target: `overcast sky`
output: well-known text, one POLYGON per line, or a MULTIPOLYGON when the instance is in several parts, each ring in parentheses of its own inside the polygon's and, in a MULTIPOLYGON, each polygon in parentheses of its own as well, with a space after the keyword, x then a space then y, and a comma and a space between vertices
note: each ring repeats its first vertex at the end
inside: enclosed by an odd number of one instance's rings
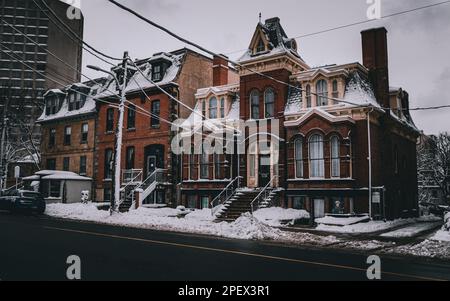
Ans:
MULTIPOLYGON (((367 0, 279 0, 275 1, 257 0, 119 0, 123 3, 155 21, 211 50, 229 55, 232 58, 236 58, 247 48, 258 21, 258 13, 262 13, 263 20, 275 16, 280 17, 283 26, 289 37, 294 37, 333 27, 366 20, 367 0)), ((362 25, 304 38, 298 40, 300 54, 311 67, 327 64, 338 64, 362 61, 360 31, 372 27, 386 26, 389 32, 390 85, 403 87, 410 93, 411 107, 450 104, 450 93, 446 89, 450 87, 450 4, 445 4, 440 6, 362 25)), ((85 19, 84 39, 95 47, 117 57, 121 57, 124 50, 128 50, 132 58, 144 58, 161 51, 170 51, 186 46, 180 42, 121 10, 106 0, 81 0, 81 6, 85 19)), ((415 123, 428 134, 433 134, 443 131, 450 131, 450 108, 437 111, 413 112, 415 123)), ((398 12, 442 1, 443 0, 382 0, 382 15, 398 12)), ((93 64, 106 67, 97 59, 85 52, 82 65, 93 64)), ((91 76, 100 75, 84 67, 84 74, 91 76)))

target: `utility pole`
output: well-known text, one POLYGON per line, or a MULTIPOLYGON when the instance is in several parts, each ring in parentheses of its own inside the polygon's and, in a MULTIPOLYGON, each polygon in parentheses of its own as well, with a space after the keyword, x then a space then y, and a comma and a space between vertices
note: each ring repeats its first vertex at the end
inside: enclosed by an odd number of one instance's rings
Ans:
MULTIPOLYGON (((111 207, 112 213, 117 211, 120 203, 121 172, 121 159, 123 139, 124 112, 125 111, 126 97, 127 74, 128 64, 128 52, 125 51, 122 66, 122 70, 117 72, 123 72, 123 80, 122 87, 118 89, 120 89, 120 94, 121 98, 119 106, 119 118, 116 133, 116 144, 115 155, 114 178, 114 206, 111 207)), ((120 83, 117 83, 119 88, 120 83)))
POLYGON ((114 171, 113 174, 113 186, 114 194, 111 199, 110 210, 111 215, 120 208, 117 208, 120 203, 121 172, 121 160, 123 137, 123 133, 124 115, 126 100, 126 87, 127 83, 128 63, 129 56, 127 50, 123 56, 122 68, 118 69, 116 74, 111 71, 104 70, 96 66, 88 65, 87 67, 96 71, 106 73, 113 77, 116 83, 116 86, 120 96, 119 113, 119 119, 116 130, 115 147, 113 166, 114 171), (122 82, 119 81, 121 71, 122 73, 123 71, 122 82))
POLYGON ((7 110, 9 102, 9 98, 7 97, 6 96, 5 101, 3 108, 2 129, 1 141, 0 152, 0 162, 1 166, 0 175, 0 191, 7 187, 6 186, 5 184, 7 180, 8 179, 4 178, 6 176, 5 167, 6 163, 5 156, 5 150, 7 141, 7 133, 6 129, 8 122, 7 114, 7 110))

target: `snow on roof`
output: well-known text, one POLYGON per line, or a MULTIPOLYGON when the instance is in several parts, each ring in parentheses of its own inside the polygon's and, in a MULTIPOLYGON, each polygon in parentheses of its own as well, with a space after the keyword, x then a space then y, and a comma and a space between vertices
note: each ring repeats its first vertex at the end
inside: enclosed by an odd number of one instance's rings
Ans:
MULTIPOLYGON (((152 73, 152 66, 151 62, 159 59, 163 58, 170 61, 171 65, 167 69, 161 81, 156 82, 157 86, 162 86, 168 84, 176 84, 175 82, 180 71, 185 53, 182 53, 177 55, 169 53, 162 53, 148 59, 137 62, 136 63, 142 72, 145 76, 145 77, 137 70, 132 77, 128 82, 126 89, 127 94, 142 90, 143 89, 148 89, 156 86, 146 79, 151 79, 152 73)), ((115 81, 110 77, 107 84, 103 90, 97 97, 98 98, 110 97, 117 90, 115 81)))
POLYGON ((196 94, 196 98, 205 98, 209 96, 210 94, 219 95, 226 94, 232 92, 238 92, 240 88, 240 83, 235 83, 233 84, 229 84, 227 85, 210 87, 199 89, 198 90, 196 94))
POLYGON ((54 94, 64 94, 66 93, 59 89, 51 89, 49 90, 42 96, 46 97, 48 95, 53 93, 54 94))
POLYGON ((95 95, 96 91, 102 87, 102 82, 96 83, 91 82, 94 86, 90 87, 85 84, 75 84, 68 86, 70 90, 68 92, 76 92, 70 89, 75 86, 79 88, 85 87, 89 89, 88 95, 84 104, 80 109, 70 111, 69 108, 68 98, 66 97, 63 102, 60 109, 56 114, 47 115, 45 109, 44 111, 37 121, 40 122, 47 122, 78 116, 90 114, 96 112, 96 106, 95 95))
POLYGON ((357 71, 352 73, 346 87, 344 98, 344 102, 346 102, 346 105, 371 105, 375 107, 380 108, 381 106, 377 101, 372 87, 368 80, 363 79, 357 71))
POLYGON ((302 109, 302 102, 303 102, 302 98, 302 94, 301 85, 297 83, 296 87, 298 88, 296 88, 289 86, 288 98, 287 101, 285 109, 285 115, 294 115, 299 113, 302 109))
POLYGON ((87 177, 84 177, 72 172, 61 171, 43 170, 41 171, 37 172, 36 171, 35 176, 41 177, 41 179, 46 180, 68 180, 87 181, 92 181, 92 179, 87 177))
POLYGON ((28 155, 17 161, 16 163, 34 163, 32 164, 39 162, 39 158, 37 154, 32 154, 34 155, 28 155))

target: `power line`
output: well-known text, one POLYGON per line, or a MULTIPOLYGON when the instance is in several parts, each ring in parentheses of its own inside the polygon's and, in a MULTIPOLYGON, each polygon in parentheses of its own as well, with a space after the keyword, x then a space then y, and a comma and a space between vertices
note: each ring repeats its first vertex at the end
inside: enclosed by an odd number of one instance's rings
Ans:
POLYGON ((84 50, 98 59, 112 66, 114 66, 114 64, 106 60, 95 53, 89 49, 88 49, 81 44, 79 44, 81 43, 69 34, 65 29, 58 26, 57 21, 56 21, 50 17, 50 16, 46 11, 46 10, 41 7, 35 0, 32 0, 39 9, 47 16, 50 21, 54 24, 68 37, 75 43, 79 45, 81 45, 82 49, 84 50))
MULTIPOLYGON (((140 19, 149 24, 159 29, 184 43, 192 46, 200 50, 213 56, 221 57, 226 60, 231 62, 231 63, 247 70, 254 74, 256 74, 292 88, 300 91, 305 93, 305 90, 289 83, 287 83, 260 72, 254 70, 237 62, 230 60, 222 55, 209 50, 174 33, 168 29, 158 24, 143 16, 137 12, 121 4, 114 0, 107 0, 110 2, 140 19)), ((340 99, 322 95, 315 93, 311 92, 310 94, 323 98, 337 102, 344 103, 355 106, 356 108, 360 107, 363 108, 372 106, 370 105, 360 105, 340 99)), ((415 11, 449 3, 450 3, 450 0, 417 8, 406 11, 400 12, 385 16, 383 17, 385 18, 408 13, 415 11)), ((390 110, 393 108, 381 108, 386 110, 390 110)), ((414 110, 423 110, 423 108, 417 108, 414 110)), ((375 20, 365 20, 366 22, 375 20)), ((430 110, 436 108, 429 108, 430 110)), ((318 32, 313 34, 319 34, 318 32)))
POLYGON ((102 52, 93 47, 76 34, 66 23, 59 18, 59 17, 46 2, 45 0, 41 0, 44 5, 55 18, 70 32, 72 33, 74 37, 87 47, 98 54, 103 56, 109 59, 118 61, 122 61, 124 59, 113 57, 102 52))
MULTIPOLYGON (((311 33, 295 36, 294 39, 298 39, 317 35, 334 31, 351 27, 365 24, 378 21, 382 19, 385 19, 418 11, 450 3, 450 1, 444 1, 440 2, 415 8, 390 14, 383 16, 379 19, 368 19, 344 25, 329 28, 311 33)), ((237 51, 228 52, 227 55, 238 53, 248 50, 248 49, 235 50, 237 51)))

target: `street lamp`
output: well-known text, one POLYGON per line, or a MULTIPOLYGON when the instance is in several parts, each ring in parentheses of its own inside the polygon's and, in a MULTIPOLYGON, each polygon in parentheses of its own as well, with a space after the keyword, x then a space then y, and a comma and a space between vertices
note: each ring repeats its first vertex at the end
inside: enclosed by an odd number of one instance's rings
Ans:
POLYGON ((125 95, 127 81, 126 78, 127 74, 128 62, 128 52, 125 52, 123 60, 122 67, 124 73, 122 87, 116 75, 112 72, 108 71, 96 66, 88 65, 87 67, 93 70, 111 75, 116 83, 117 89, 120 95, 119 116, 119 121, 117 126, 116 135, 115 163, 114 170, 114 196, 111 200, 111 205, 110 211, 111 215, 116 211, 116 207, 120 202, 120 188, 121 180, 120 182, 121 164, 121 154, 122 150, 123 134, 124 112, 126 100, 126 93, 125 95))

